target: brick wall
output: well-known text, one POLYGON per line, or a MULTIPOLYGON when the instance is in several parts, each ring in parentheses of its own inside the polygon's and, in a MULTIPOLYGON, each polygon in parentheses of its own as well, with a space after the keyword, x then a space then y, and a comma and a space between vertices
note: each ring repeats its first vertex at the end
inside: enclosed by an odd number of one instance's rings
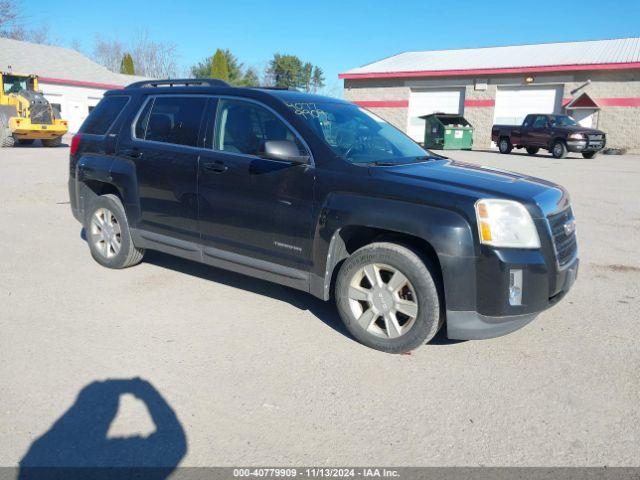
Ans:
MULTIPOLYGON (((473 78, 452 77, 433 79, 423 79, 345 80, 344 99, 351 101, 403 101, 408 102, 411 88, 423 88, 464 87, 466 104, 463 114, 474 127, 474 148, 482 149, 491 147, 490 134, 494 116, 494 105, 489 100, 495 100, 497 87, 523 85, 523 77, 494 76, 485 79, 487 83, 487 90, 476 90, 473 78)), ((591 80, 590 84, 576 92, 575 97, 586 91, 596 102, 600 99, 623 98, 640 98, 640 71, 635 71, 602 71, 562 73, 558 74, 534 75, 534 85, 564 85, 563 98, 572 98, 571 91, 583 85, 587 80, 591 80)), ((609 146, 640 149, 640 107, 620 106, 616 107, 603 105, 594 118, 594 126, 607 132, 609 146)), ((395 106, 391 108, 369 108, 375 113, 404 131, 407 130, 408 108, 395 106)))

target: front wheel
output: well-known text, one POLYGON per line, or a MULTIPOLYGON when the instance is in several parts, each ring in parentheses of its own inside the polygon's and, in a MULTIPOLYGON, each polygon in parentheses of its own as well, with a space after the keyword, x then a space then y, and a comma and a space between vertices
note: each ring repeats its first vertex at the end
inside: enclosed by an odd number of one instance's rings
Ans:
POLYGON ((534 155, 538 153, 539 149, 538 147, 526 147, 526 150, 529 155, 534 155))
POLYGON ((508 154, 512 151, 513 147, 509 139, 505 137, 504 137, 499 140, 499 141, 498 145, 500 153, 504 154, 508 154))
POLYGON ((568 153, 567 147, 563 141, 558 140, 554 144, 551 151, 554 158, 561 159, 566 157, 568 153))
POLYGON ((357 340, 370 347, 388 353, 401 353, 409 351, 429 341, 435 336, 442 324, 441 304, 434 274, 434 267, 428 265, 412 250, 399 244, 381 242, 370 244, 358 250, 344 262, 339 272, 336 284, 336 302, 341 317, 346 327, 357 340))
POLYGON ((46 147, 57 147, 61 145, 62 141, 62 137, 55 137, 57 138, 49 139, 42 139, 41 141, 43 146, 46 147))
POLYGON ((594 152, 583 152, 582 155, 585 159, 591 159, 595 157, 597 153, 598 152, 592 151, 594 152))
POLYGON ((94 259, 103 266, 116 269, 125 268, 139 263, 143 259, 144 250, 134 246, 130 233, 128 223, 122 202, 116 195, 108 194, 97 197, 92 203, 85 221, 85 230, 91 253, 94 259))

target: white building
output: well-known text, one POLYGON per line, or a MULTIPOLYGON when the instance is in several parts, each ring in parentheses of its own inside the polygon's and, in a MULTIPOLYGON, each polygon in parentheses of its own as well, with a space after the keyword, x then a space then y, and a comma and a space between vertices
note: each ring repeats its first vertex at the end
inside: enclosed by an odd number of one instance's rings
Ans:
POLYGON ((145 78, 142 77, 126 75, 112 72, 78 52, 67 48, 38 44, 4 38, 0 38, 0 71, 11 71, 22 74, 36 74, 39 78, 40 89, 52 105, 60 110, 62 118, 69 120, 69 132, 76 132, 93 107, 99 102, 106 90, 122 88, 128 84, 145 78))

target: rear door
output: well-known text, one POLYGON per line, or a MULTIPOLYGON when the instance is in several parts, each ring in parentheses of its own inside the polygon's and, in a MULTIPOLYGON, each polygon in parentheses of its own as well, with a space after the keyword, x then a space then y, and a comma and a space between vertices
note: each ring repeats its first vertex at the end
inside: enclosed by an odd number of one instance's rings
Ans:
MULTIPOLYGON (((205 257, 220 257, 220 251, 232 252, 248 258, 232 257, 241 264, 251 258, 302 270, 307 270, 311 259, 312 204, 315 172, 313 166, 261 158, 260 152, 266 140, 289 140, 297 143, 301 154, 310 154, 297 133, 274 111, 261 103, 238 98, 223 97, 218 99, 216 108, 211 111, 207 137, 213 139, 201 155, 199 173, 199 218, 205 257)), ((263 263, 262 268, 273 268, 263 263)))
POLYGON ((199 237, 197 222, 197 181, 200 132, 207 100, 205 96, 185 95, 159 95, 148 97, 134 120, 131 130, 123 133, 118 146, 118 156, 134 164, 137 180, 140 214, 139 228, 145 240, 180 248, 194 248, 179 241, 198 243, 199 237))

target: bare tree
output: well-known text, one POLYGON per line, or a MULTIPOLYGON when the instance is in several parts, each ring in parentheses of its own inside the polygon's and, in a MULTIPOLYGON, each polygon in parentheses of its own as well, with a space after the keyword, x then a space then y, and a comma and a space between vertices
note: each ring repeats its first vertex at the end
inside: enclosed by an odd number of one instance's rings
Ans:
POLYGON ((132 53, 137 73, 144 76, 155 78, 170 78, 175 77, 178 70, 177 59, 177 47, 175 44, 163 42, 157 42, 150 39, 148 32, 142 31, 137 34, 133 44, 132 53))
POLYGON ((30 41, 35 43, 48 44, 54 43, 51 38, 49 27, 47 24, 43 24, 33 29, 29 29, 25 27, 25 18, 21 13, 21 2, 18 0, 0 0, 0 36, 20 40, 30 41))
POLYGON ((94 44, 93 56, 96 61, 112 71, 119 72, 124 52, 130 52, 138 75, 154 78, 175 78, 178 71, 177 54, 177 45, 170 43, 153 41, 146 31, 139 31, 131 44, 126 45, 119 41, 96 37, 94 44))
POLYGON ((122 43, 117 40, 112 40, 106 39, 100 36, 96 36, 94 41, 93 56, 95 61, 113 72, 118 72, 125 49, 122 43))

